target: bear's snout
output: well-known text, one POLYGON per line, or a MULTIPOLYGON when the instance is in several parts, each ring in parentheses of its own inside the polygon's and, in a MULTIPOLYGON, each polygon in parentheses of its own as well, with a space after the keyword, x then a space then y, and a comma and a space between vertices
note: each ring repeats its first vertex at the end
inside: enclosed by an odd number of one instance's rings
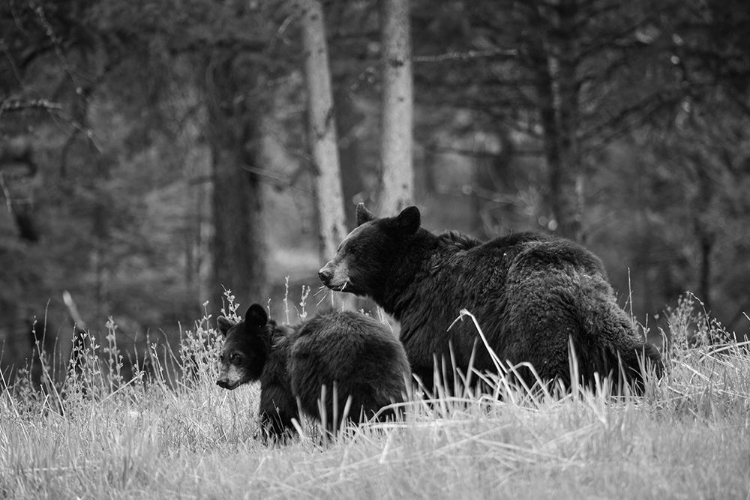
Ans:
POLYGON ((223 378, 216 381, 217 385, 225 389, 230 389, 230 384, 228 380, 223 378))
POLYGON ((318 276, 322 283, 327 286, 332 280, 334 274, 332 270, 327 265, 319 270, 318 276))
POLYGON ((346 287, 351 285, 348 275, 348 267, 345 261, 341 261, 336 259, 329 262, 319 271, 318 275, 323 285, 334 291, 341 291, 346 287))

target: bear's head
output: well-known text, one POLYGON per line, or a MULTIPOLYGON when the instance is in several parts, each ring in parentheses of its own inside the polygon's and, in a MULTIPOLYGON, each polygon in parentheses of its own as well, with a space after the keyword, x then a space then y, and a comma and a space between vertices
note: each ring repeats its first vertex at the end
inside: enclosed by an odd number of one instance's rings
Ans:
POLYGON ((389 275, 393 264, 400 255, 404 254, 405 247, 420 228, 421 218, 418 208, 414 206, 406 207, 397 217, 377 218, 360 203, 356 210, 357 227, 348 234, 338 247, 336 255, 319 272, 319 277, 324 285, 332 290, 349 292, 358 295, 374 297, 381 293, 386 279, 389 275))
POLYGON ((264 308, 258 304, 253 304, 247 310, 243 321, 236 323, 221 315, 217 320, 220 332, 224 335, 224 342, 220 358, 220 372, 217 383, 220 387, 231 390, 243 384, 259 379, 270 352, 270 337, 268 321, 268 317, 264 308))

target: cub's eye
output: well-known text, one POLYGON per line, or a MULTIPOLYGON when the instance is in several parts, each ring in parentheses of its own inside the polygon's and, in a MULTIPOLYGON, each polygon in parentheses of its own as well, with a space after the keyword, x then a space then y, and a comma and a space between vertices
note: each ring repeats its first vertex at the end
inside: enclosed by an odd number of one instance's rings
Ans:
POLYGON ((232 353, 230 357, 230 362, 235 364, 240 362, 241 360, 241 356, 239 353, 235 352, 236 353, 232 353))

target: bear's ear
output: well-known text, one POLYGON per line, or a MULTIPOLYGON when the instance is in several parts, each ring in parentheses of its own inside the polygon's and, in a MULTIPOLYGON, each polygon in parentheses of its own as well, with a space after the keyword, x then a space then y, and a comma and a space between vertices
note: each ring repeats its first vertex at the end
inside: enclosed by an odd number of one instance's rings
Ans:
POLYGON ((356 219, 357 227, 367 222, 374 220, 376 217, 365 207, 364 203, 359 203, 356 208, 356 219))
POLYGON ((419 210, 416 206, 409 206, 402 210, 400 214, 395 219, 395 226, 403 235, 411 235, 417 232, 421 223, 421 216, 419 210))
POLYGON ((228 331, 235 323, 229 319, 223 316, 219 316, 217 319, 217 322, 220 333, 224 336, 226 336, 228 331))
POLYGON ((245 317, 245 326, 254 328, 259 329, 266 325, 268 320, 267 314, 264 308, 260 304, 255 303, 250 306, 246 312, 245 317))

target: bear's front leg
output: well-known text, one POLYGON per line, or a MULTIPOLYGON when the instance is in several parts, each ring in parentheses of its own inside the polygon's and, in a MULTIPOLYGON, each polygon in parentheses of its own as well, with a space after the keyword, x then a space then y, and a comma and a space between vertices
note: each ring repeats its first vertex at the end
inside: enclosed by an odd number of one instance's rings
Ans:
POLYGON ((293 423, 293 419, 300 420, 296 401, 284 386, 275 384, 265 384, 261 390, 261 398, 259 411, 260 423, 260 429, 256 437, 265 443, 273 442, 285 442, 297 433, 293 423))
POLYGON ((296 434, 296 430, 292 422, 292 418, 297 418, 297 416, 286 415, 276 409, 268 411, 261 411, 260 416, 260 423, 258 431, 254 435, 254 439, 261 441, 264 445, 285 444, 296 434))

